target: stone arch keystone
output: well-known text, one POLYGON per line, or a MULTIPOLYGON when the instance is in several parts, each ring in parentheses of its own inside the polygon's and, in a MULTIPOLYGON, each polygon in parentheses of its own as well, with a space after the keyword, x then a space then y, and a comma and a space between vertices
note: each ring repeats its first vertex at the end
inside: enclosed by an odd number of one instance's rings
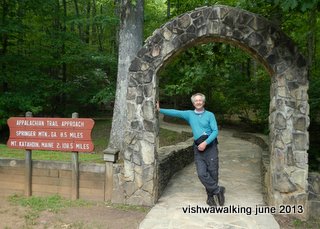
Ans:
POLYGON ((154 108, 158 91, 157 72, 170 58, 189 47, 202 43, 213 42, 229 43, 242 49, 264 65, 271 77, 269 125, 270 133, 269 147, 270 155, 270 164, 265 181, 268 188, 267 198, 269 205, 287 204, 307 204, 307 182, 308 172, 307 153, 309 142, 308 135, 309 117, 307 68, 305 60, 291 40, 278 28, 266 19, 256 14, 241 9, 220 5, 199 8, 183 14, 171 20, 158 29, 147 39, 129 68, 129 82, 127 90, 127 128, 125 132, 123 157, 124 161, 122 184, 126 203, 153 205, 157 200, 157 148, 158 120, 154 108))

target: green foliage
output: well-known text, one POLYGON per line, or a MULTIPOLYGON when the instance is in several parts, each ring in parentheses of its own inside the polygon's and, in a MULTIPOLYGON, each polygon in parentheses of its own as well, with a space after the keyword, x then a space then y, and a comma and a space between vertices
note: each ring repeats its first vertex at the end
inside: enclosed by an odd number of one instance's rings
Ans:
MULTIPOLYGON (((106 0, 89 1, 85 0, 74 1, 38 0, 21 1, 15 0, 4 0, 0 5, 0 35, 2 41, 0 51, 0 126, 6 123, 7 118, 11 116, 23 116, 26 111, 32 111, 34 115, 49 116, 68 116, 76 110, 83 116, 94 115, 102 104, 111 103, 114 99, 117 71, 117 32, 119 24, 116 1, 106 0)), ((248 55, 229 45, 213 43, 198 46, 185 51, 175 59, 170 60, 170 64, 159 73, 161 93, 171 103, 185 107, 190 106, 189 97, 193 92, 202 91, 208 95, 208 107, 223 115, 237 114, 244 120, 254 117, 254 121, 260 122, 267 121, 270 78, 260 66, 248 55)), ((319 121, 320 100, 320 68, 318 39, 320 30, 318 6, 320 0, 253 0, 146 0, 145 5, 144 33, 146 38, 169 19, 183 13, 205 5, 223 4, 241 8, 262 15, 275 23, 293 40, 307 59, 313 57, 309 72, 310 88, 308 92, 309 96, 311 124, 319 121), (312 33, 315 38, 314 45, 310 48, 309 40, 312 33), (311 23, 311 18, 316 18, 315 23, 311 23)))
POLYGON ((285 11, 296 10, 296 9, 300 10, 304 12, 313 8, 319 3, 319 0, 268 0, 279 6, 285 11))
POLYGON ((196 8, 204 6, 208 6, 218 4, 222 5, 237 6, 238 2, 237 4, 238 1, 230 0, 188 0, 184 1, 180 0, 168 0, 166 1, 167 5, 169 1, 170 5, 170 16, 173 17, 184 13, 188 11, 194 10, 196 8))
MULTIPOLYGON (((2 39, 0 60, 1 64, 0 85, 0 125, 3 125, 10 116, 23 116, 26 111, 32 111, 34 115, 51 116, 69 116, 74 110, 84 116, 92 113, 100 104, 102 100, 93 99, 104 90, 113 91, 116 80, 117 66, 116 35, 114 31, 118 25, 118 20, 115 14, 113 1, 99 0, 90 3, 84 0, 70 1, 65 5, 61 2, 53 0, 45 1, 33 0, 31 1, 4 1, 0 6, 0 11, 2 15, 0 35, 2 39)), ((108 100, 112 100, 111 96, 108 100)))
POLYGON ((152 35, 153 31, 160 27, 160 25, 161 25, 165 23, 167 19, 166 14, 166 6, 164 0, 148 0, 146 1, 145 2, 144 21, 144 37, 146 38, 152 35))
MULTIPOLYGON (((246 54, 240 50, 232 46, 218 43, 208 43, 188 49, 178 57, 172 61, 159 73, 161 90, 159 95, 162 95, 170 101, 170 97, 180 96, 188 99, 192 93, 203 92, 207 97, 206 107, 220 116, 230 116, 235 114, 246 121, 251 121, 259 123, 265 123, 268 117, 269 99, 270 76, 268 76, 263 67, 259 65, 246 54)), ((182 104, 182 102, 177 103, 182 104)))

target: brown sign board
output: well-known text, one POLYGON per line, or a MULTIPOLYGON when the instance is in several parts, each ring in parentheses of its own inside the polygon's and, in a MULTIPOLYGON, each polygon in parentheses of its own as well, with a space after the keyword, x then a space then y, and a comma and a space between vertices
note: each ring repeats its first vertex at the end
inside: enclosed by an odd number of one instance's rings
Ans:
POLYGON ((91 132, 95 122, 91 119, 83 118, 45 118, 23 117, 11 117, 7 122, 10 129, 10 136, 6 146, 13 148, 33 150, 46 150, 59 151, 82 152, 92 152, 94 148, 91 137, 91 132))

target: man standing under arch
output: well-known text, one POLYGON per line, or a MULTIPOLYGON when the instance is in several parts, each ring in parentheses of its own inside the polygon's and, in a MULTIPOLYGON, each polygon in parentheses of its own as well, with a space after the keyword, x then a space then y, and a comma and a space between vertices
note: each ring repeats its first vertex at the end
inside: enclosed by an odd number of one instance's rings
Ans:
POLYGON ((159 102, 157 102, 157 110, 164 115, 181 118, 188 122, 192 129, 194 140, 194 147, 193 145, 197 173, 200 180, 206 189, 207 195, 207 204, 210 206, 216 206, 215 195, 220 206, 224 206, 225 199, 224 195, 225 191, 225 187, 218 185, 218 171, 219 167, 217 142, 218 130, 217 122, 213 113, 204 109, 205 101, 205 96, 201 93, 196 93, 190 98, 195 109, 193 110, 186 110, 164 109, 160 108, 159 102))

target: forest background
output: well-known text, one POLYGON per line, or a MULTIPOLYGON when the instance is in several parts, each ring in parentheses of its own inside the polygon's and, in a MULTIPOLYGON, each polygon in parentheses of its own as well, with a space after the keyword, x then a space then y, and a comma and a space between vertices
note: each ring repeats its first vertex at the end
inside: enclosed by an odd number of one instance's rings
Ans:
MULTIPOLYGON (((5 142, 8 134, 6 122, 10 116, 23 116, 26 111, 32 111, 34 116, 57 117, 70 117, 72 112, 79 112, 81 117, 104 117, 112 114, 115 97, 118 67, 119 30, 121 5, 118 0, 0 0, 0 33, 1 37, 0 56, 0 123, 1 141, 5 142)), ((260 63, 238 48, 224 43, 208 43, 189 48, 167 64, 158 74, 160 85, 160 97, 163 106, 185 109, 191 108, 190 95, 200 91, 207 95, 207 108, 215 113, 220 124, 224 125, 232 120, 251 128, 268 134, 268 122, 271 78, 260 63)), ((222 4, 241 8, 260 15, 270 20, 291 38, 305 57, 308 63, 310 118, 310 141, 309 160, 316 162, 310 166, 310 170, 317 169, 320 159, 320 147, 315 141, 319 137, 320 115, 320 84, 319 21, 320 0, 237 0, 224 0, 220 1, 208 0, 144 0, 144 38, 149 37, 153 31, 172 18, 183 13, 205 5, 222 4)), ((130 4, 136 4, 137 1, 132 0, 130 4)))

